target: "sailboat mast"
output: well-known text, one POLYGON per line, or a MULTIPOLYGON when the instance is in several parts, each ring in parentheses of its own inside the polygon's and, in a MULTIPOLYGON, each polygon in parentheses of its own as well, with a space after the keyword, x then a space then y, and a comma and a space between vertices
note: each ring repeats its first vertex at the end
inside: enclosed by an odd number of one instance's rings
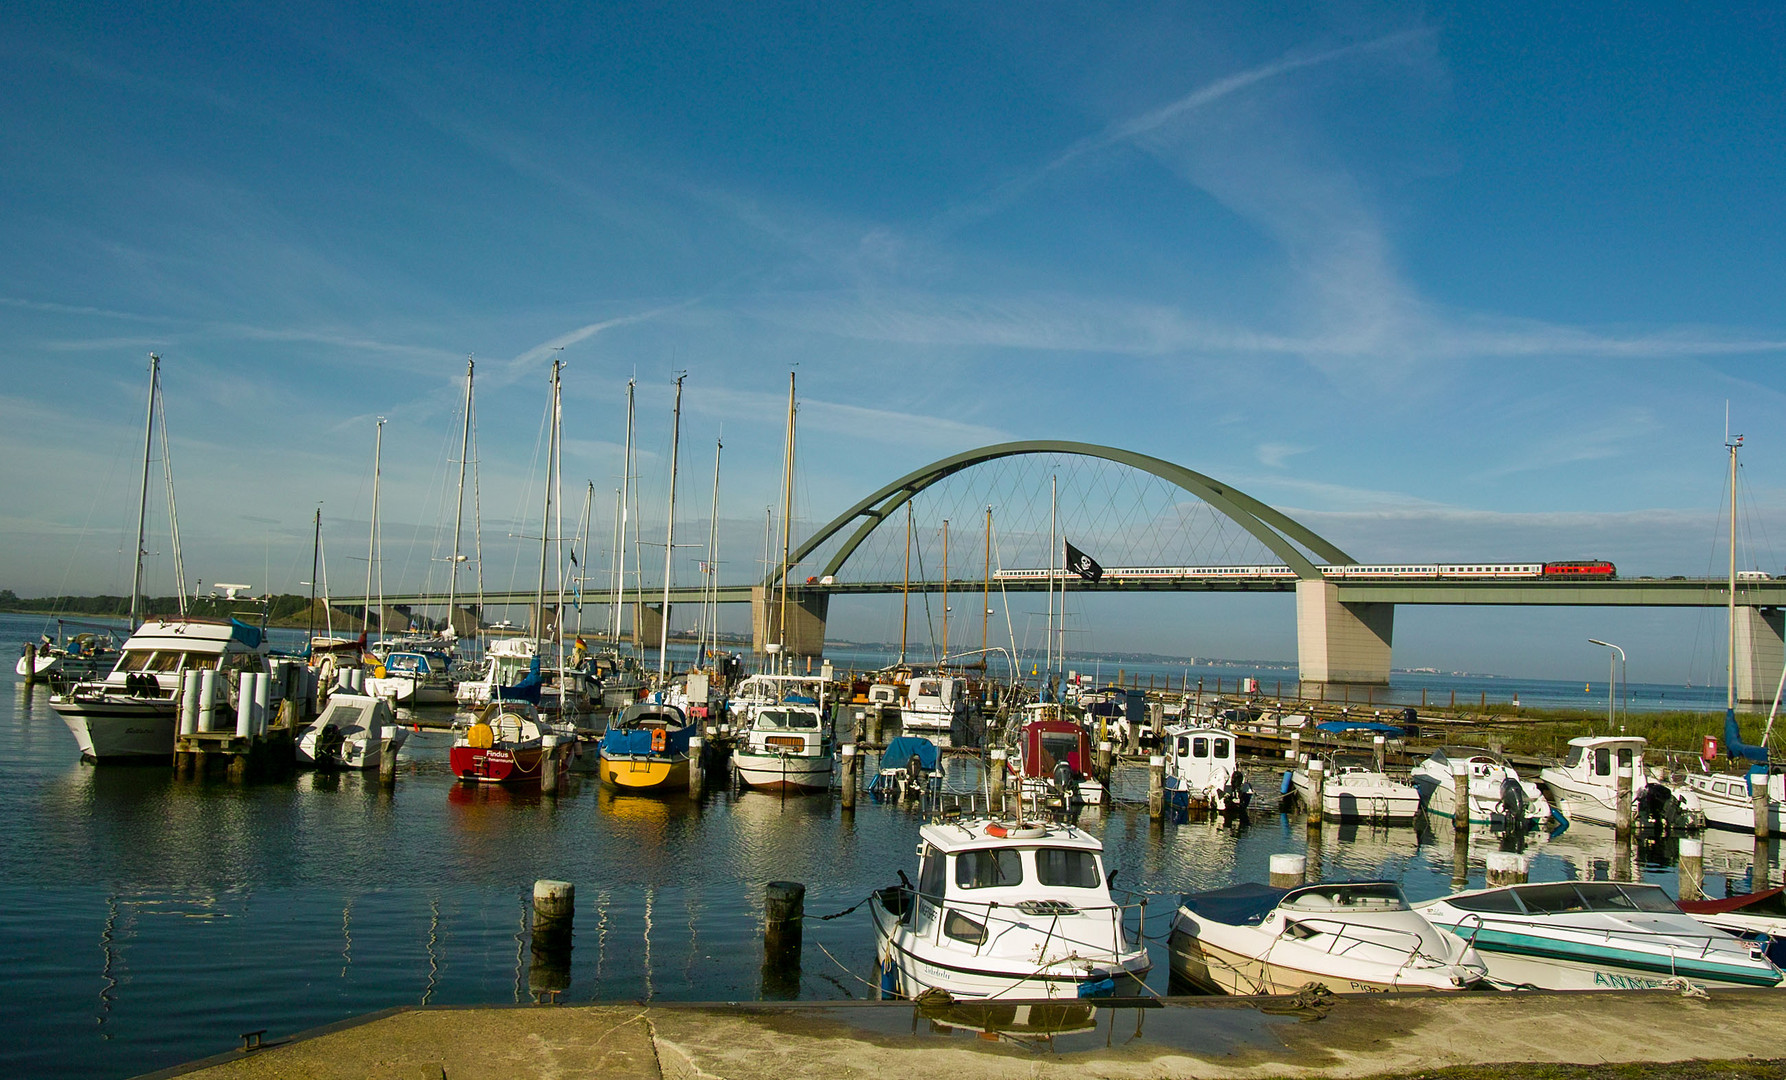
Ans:
POLYGON ((665 548, 664 574, 660 631, 659 683, 667 683, 669 671, 667 648, 671 610, 670 597, 674 541, 675 503, 678 469, 680 409, 685 373, 677 375, 673 411, 672 441, 665 548))
POLYGON ((911 501, 907 499, 907 517, 905 543, 904 572, 902 582, 902 614, 899 662, 902 666, 906 661, 909 620, 910 573, 913 519, 913 509, 911 501))
POLYGON ((704 587, 701 626, 698 644, 697 665, 708 657, 707 649, 717 652, 717 524, 721 458, 724 438, 716 439, 716 447, 709 533, 707 548, 707 568, 703 583, 704 587))
POLYGON ((378 599, 377 611, 379 622, 380 639, 383 639, 383 629, 382 575, 378 576, 378 590, 374 592, 374 572, 377 562, 382 440, 382 430, 387 418, 379 416, 376 423, 374 477, 371 506, 368 547, 366 597, 367 609, 363 629, 369 633, 371 628, 372 601, 375 595, 378 599))
POLYGON ((557 410, 561 361, 555 357, 552 364, 548 424, 548 454, 545 477, 538 581, 533 631, 536 640, 542 644, 547 640, 544 631, 545 614, 544 605, 551 525, 553 464, 557 445, 557 410))
POLYGON ((624 500, 623 489, 616 489, 616 508, 614 518, 613 543, 610 564, 612 587, 612 597, 609 624, 611 642, 618 646, 620 632, 620 617, 622 602, 622 588, 619 573, 619 562, 621 555, 622 520, 624 500))
POLYGON ((983 582, 982 615, 982 664, 986 663, 986 657, 988 646, 989 620, 991 612, 989 602, 992 508, 989 504, 986 514, 985 545, 984 551, 985 563, 983 582))
POLYGON ((785 669, 788 639, 787 618, 789 564, 791 548, 791 514, 795 444, 795 412, 796 404, 795 373, 790 371, 784 467, 783 516, 783 550, 780 575, 781 594, 777 636, 781 643, 782 663, 785 669))
POLYGON ((577 612, 576 636, 581 639, 583 632, 584 582, 589 560, 588 534, 592 523, 593 498, 594 490, 593 481, 586 481, 586 493, 585 504, 581 513, 577 539, 572 552, 572 561, 577 570, 573 583, 577 612), (580 549, 583 553, 579 561, 576 552, 580 549))
POLYGON ((313 561, 309 610, 308 611, 308 627, 307 634, 309 642, 313 644, 315 633, 316 596, 320 561, 320 505, 315 512, 313 547, 313 561))
POLYGON ((942 663, 947 664, 950 644, 949 623, 948 584, 949 520, 944 518, 942 525, 942 581, 941 600, 943 620, 942 663))
POLYGON ((142 568, 146 538, 146 516, 155 409, 158 394, 159 356, 151 352, 149 389, 145 429, 142 479, 130 609, 130 623, 133 634, 140 625, 139 621, 142 568))
POLYGON ((558 708, 561 718, 568 709, 569 696, 564 664, 565 655, 562 642, 565 586, 564 532, 562 518, 562 407, 560 387, 555 380, 552 405, 553 413, 552 431, 554 443, 550 461, 551 494, 553 509, 553 530, 557 593, 553 624, 553 636, 556 643, 557 681, 559 689, 558 708))
MULTIPOLYGON (((1051 477, 1051 523, 1048 577, 1048 640, 1046 648, 1046 678, 1051 677, 1054 669, 1055 651, 1055 609, 1054 604, 1055 582, 1055 554, 1059 547, 1058 538, 1057 477, 1051 477)), ((1063 595, 1062 614, 1064 622, 1064 597, 1063 595)))
MULTIPOLYGON (((631 506, 633 463, 635 380, 630 378, 627 383, 627 402, 623 457, 623 469, 619 523, 617 533, 619 538, 616 545, 616 575, 614 617, 614 642, 618 645, 622 626, 625 589, 624 584, 626 570, 625 541, 631 506)), ((635 549, 637 544, 635 523, 634 542, 635 549)))
POLYGON ((468 356, 461 450, 452 556, 449 566, 449 588, 447 610, 447 636, 450 640, 457 635, 454 626, 457 595, 456 591, 457 575, 461 559, 463 500, 470 439, 474 365, 474 359, 468 356))
POLYGON ((1728 418, 1726 442, 1729 453, 1730 512, 1729 523, 1728 607, 1727 618, 1728 627, 1727 670, 1727 717, 1734 719, 1736 699, 1734 676, 1737 635, 1736 626, 1736 577, 1737 459, 1742 436, 1737 436, 1733 439, 1728 435, 1728 418))

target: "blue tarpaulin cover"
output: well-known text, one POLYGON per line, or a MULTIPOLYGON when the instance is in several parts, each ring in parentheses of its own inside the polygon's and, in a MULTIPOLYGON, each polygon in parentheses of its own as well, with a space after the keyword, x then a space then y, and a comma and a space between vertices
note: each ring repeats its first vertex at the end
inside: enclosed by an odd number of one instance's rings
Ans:
MULTIPOLYGON (((616 729, 611 728, 603 734, 601 745, 603 754, 648 756, 654 753, 652 749, 653 731, 648 728, 616 729)), ((691 727, 667 728, 665 750, 654 752, 659 756, 687 755, 692 731, 691 727)))
POLYGON ((939 749, 926 738, 911 736, 902 736, 891 741, 882 756, 883 767, 903 767, 913 755, 917 755, 922 768, 933 771, 937 766, 939 758, 939 749))
POLYGON ((232 637, 250 649, 258 649, 262 643, 264 635, 261 629, 233 618, 230 620, 232 631, 232 637))
POLYGON ((1378 733, 1400 735, 1404 733, 1404 729, 1401 725, 1370 721, 1330 721, 1317 724, 1316 729, 1323 732, 1338 733, 1364 731, 1378 733))
POLYGON ((1184 894, 1181 898, 1182 905, 1191 911, 1212 921, 1232 925, 1258 924, 1291 891, 1255 883, 1244 883, 1217 890, 1184 894))

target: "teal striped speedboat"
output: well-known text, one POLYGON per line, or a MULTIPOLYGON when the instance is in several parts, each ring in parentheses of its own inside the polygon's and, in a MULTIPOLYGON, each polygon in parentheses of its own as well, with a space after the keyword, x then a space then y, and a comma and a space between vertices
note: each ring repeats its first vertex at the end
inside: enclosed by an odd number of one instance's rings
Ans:
POLYGON ((1769 987, 1781 984, 1782 973, 1759 948, 1686 915, 1660 887, 1632 883, 1574 881, 1510 886, 1466 892, 1415 906, 1428 920, 1472 943, 1486 964, 1490 979, 1502 986, 1553 989, 1632 989, 1658 987, 1682 979, 1697 985, 1723 987, 1769 987))

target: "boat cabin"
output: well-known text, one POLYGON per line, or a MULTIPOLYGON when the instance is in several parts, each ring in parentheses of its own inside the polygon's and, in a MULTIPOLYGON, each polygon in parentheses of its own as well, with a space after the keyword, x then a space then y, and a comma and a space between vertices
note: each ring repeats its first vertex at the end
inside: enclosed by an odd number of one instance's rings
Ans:
POLYGON ((159 620, 143 624, 127 641, 106 683, 139 688, 138 692, 148 692, 152 682, 163 692, 177 687, 182 671, 216 670, 223 673, 262 670, 268 649, 260 629, 233 621, 229 623, 191 621, 159 620))
POLYGON ((1236 770, 1238 757, 1236 736, 1228 729, 1210 726, 1183 726, 1168 728, 1165 733, 1166 775, 1179 781, 1177 786, 1196 791, 1226 787, 1230 777, 1236 770))
POLYGON ((1023 726, 1020 747, 1020 775, 1027 779, 1047 779, 1052 777, 1058 763, 1065 762, 1072 769, 1076 780, 1090 779, 1094 761, 1090 736, 1082 727, 1073 721, 1055 718, 1030 720, 1023 726))
POLYGON ((383 663, 385 675, 391 677, 403 676, 425 679, 445 676, 450 666, 451 660, 445 653, 431 652, 392 652, 383 663))
POLYGON ((966 680, 957 677, 939 676, 917 676, 908 681, 904 708, 915 713, 951 716, 966 704, 966 680))
POLYGON ((828 740, 822 715, 817 704, 789 700, 782 703, 762 706, 755 709, 748 735, 748 749, 757 753, 774 753, 778 752, 807 753, 821 749, 828 740))
POLYGON ((1111 900, 1101 861, 1101 843, 1072 825, 1035 823, 1011 824, 980 819, 925 825, 920 830, 920 864, 914 911, 905 912, 919 938, 940 932, 941 937, 973 947, 987 944, 986 914, 997 907, 1011 907, 1025 915, 1048 918, 1078 915, 1086 908, 1109 909, 1111 900))
POLYGON ((1647 743, 1644 738, 1628 736, 1587 736, 1570 739, 1568 757, 1558 771, 1579 785, 1610 788, 1616 786, 1618 770, 1628 767, 1633 770, 1633 789, 1641 789, 1645 782, 1643 751, 1647 743))

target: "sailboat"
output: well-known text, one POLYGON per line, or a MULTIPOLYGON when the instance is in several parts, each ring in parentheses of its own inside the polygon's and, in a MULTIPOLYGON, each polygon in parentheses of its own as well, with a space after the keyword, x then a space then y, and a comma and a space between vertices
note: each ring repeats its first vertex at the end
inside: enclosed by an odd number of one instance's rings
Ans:
POLYGON ((174 748, 181 681, 186 670, 216 671, 210 710, 216 726, 235 726, 229 674, 266 670, 269 647, 260 628, 236 621, 199 620, 186 618, 186 588, 181 563, 157 355, 151 354, 141 490, 130 611, 131 633, 113 670, 102 680, 76 683, 65 694, 52 696, 51 705, 67 725, 86 761, 170 759, 174 748), (150 469, 159 415, 180 611, 178 618, 142 619, 142 584, 150 469))
MULTIPOLYGON (((1755 797, 1758 784, 1765 789, 1767 824, 1770 834, 1786 825, 1786 771, 1771 762, 1768 743, 1782 696, 1777 688, 1760 746, 1743 743, 1735 717, 1736 589, 1739 574, 1736 569, 1737 462, 1743 436, 1727 437, 1730 493, 1728 602, 1727 701, 1725 724, 1726 753, 1730 759, 1751 762, 1746 774, 1715 773, 1687 774, 1686 789, 1696 795, 1708 826, 1744 831, 1753 830, 1757 823, 1755 797)), ((1786 688, 1786 670, 1782 671, 1781 688, 1786 688)))
MULTIPOLYGON (((575 729, 567 724, 553 724, 541 718, 533 701, 504 700, 499 683, 474 723, 456 724, 449 759, 451 773, 464 782, 539 783, 547 760, 555 757, 559 769, 566 768, 578 750, 575 729)), ((545 587, 560 442, 562 361, 555 357, 552 364, 547 467, 541 538, 541 558, 534 630, 540 648, 548 643, 545 625, 545 587)), ((530 661, 530 681, 537 696, 542 670, 537 651, 530 661)))

